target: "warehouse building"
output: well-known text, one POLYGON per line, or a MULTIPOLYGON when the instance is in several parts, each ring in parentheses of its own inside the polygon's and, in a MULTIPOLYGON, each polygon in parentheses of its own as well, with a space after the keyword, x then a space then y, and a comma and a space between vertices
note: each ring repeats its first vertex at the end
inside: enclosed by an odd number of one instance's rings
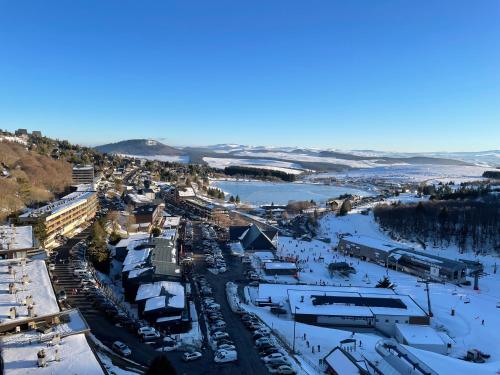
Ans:
POLYGON ((463 262, 437 256, 424 252, 402 247, 398 244, 365 236, 347 236, 340 239, 338 247, 338 251, 346 255, 352 256, 403 272, 427 279, 457 283, 462 283, 465 281, 467 265, 463 262))

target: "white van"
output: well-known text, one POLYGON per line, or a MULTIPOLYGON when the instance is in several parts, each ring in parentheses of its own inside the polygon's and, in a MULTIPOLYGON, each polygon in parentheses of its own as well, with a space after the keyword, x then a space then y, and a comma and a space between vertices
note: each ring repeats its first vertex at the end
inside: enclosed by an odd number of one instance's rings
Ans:
POLYGON ((219 363, 223 363, 232 362, 237 360, 237 352, 233 350, 231 351, 224 350, 221 350, 217 351, 214 358, 214 362, 219 363))

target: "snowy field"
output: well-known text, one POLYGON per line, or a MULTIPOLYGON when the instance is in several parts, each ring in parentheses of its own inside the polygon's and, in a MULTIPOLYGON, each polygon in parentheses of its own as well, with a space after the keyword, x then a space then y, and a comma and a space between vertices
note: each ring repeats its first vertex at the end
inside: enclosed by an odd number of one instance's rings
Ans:
MULTIPOLYGON (((444 342, 449 342, 452 346, 448 357, 412 348, 415 354, 440 373, 469 374, 496 374, 500 369, 500 341, 498 337, 498 327, 500 327, 500 309, 496 307, 500 300, 500 272, 493 274, 494 263, 500 263, 500 258, 491 256, 480 256, 476 258, 473 254, 458 254, 457 249, 452 247, 445 249, 431 249, 431 253, 453 259, 462 258, 477 259, 484 263, 487 275, 480 279, 480 291, 474 291, 471 286, 458 287, 453 284, 431 284, 430 289, 432 310, 434 315, 430 324, 437 330, 444 342), (492 355, 485 364, 475 364, 456 359, 465 355, 466 351, 475 348, 492 355), (450 315, 453 308, 456 312, 455 316, 450 315)), ((371 215, 364 215, 355 212, 344 217, 328 215, 321 220, 320 235, 332 239, 330 244, 315 240, 311 242, 300 241, 285 237, 279 238, 278 255, 285 257, 297 257, 302 271, 298 275, 299 282, 316 285, 373 287, 383 276, 388 275, 391 281, 396 284, 395 292, 402 294, 409 295, 427 312, 427 296, 424 285, 417 282, 416 277, 353 258, 346 258, 333 250, 338 242, 338 233, 346 233, 359 234, 391 242, 390 238, 379 230, 371 215), (358 273, 347 278, 336 276, 331 277, 326 267, 331 262, 344 260, 352 264, 358 273)), ((350 337, 352 333, 341 330, 317 327, 297 323, 296 344, 308 363, 318 365, 319 359, 339 344, 340 340, 350 337), (322 353, 312 352, 312 345, 320 345, 322 353)), ((293 343, 293 322, 289 316, 278 318, 265 308, 249 307, 256 312, 271 326, 277 329, 287 342, 293 343)), ((377 355, 374 350, 374 344, 381 338, 373 333, 361 332, 354 335, 356 339, 363 342, 362 354, 371 359, 376 359, 377 355)), ((280 283, 293 283, 298 280, 290 276, 268 277, 269 281, 280 283)), ((250 295, 256 296, 255 288, 250 288, 250 295)), ((283 297, 287 287, 283 286, 283 297)), ((404 244, 415 247, 413 243, 404 244)))
MULTIPOLYGON (((268 158, 274 158, 299 162, 309 162, 328 163, 338 165, 344 165, 353 168, 372 168, 380 165, 376 159, 370 160, 351 160, 332 157, 327 157, 305 154, 282 152, 277 151, 273 152, 244 151, 243 151, 235 153, 236 156, 240 156, 268 158)), ((391 165, 408 165, 405 163, 395 163, 391 165)))
POLYGON ((456 183, 478 180, 482 179, 483 172, 492 169, 478 166, 463 166, 441 165, 398 165, 382 166, 378 165, 371 168, 366 168, 351 170, 344 172, 340 172, 322 173, 311 176, 311 178, 334 177, 341 179, 345 178, 354 179, 379 179, 402 183, 403 182, 424 182, 433 183, 454 181, 456 183))

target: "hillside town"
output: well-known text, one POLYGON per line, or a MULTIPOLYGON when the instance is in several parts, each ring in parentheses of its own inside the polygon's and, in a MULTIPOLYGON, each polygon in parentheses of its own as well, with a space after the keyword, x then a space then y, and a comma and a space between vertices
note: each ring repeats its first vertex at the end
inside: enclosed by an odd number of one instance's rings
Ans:
MULTIPOLYGON (((404 237, 380 225, 375 213, 379 207, 431 204, 433 198, 422 184, 370 180, 372 194, 364 196, 345 194, 322 202, 294 201, 284 204, 251 205, 229 194, 212 194, 219 172, 176 164, 88 151, 87 164, 73 164, 71 185, 58 198, 11 213, 0 228, 3 288, 0 327, 2 370, 4 374, 144 374, 158 366, 171 369, 165 373, 320 374, 488 374, 498 372, 500 360, 495 327, 499 327, 498 260, 498 220, 492 242, 478 249, 471 240, 464 245, 450 239, 447 243, 404 237)), ((470 185, 448 185, 459 194, 467 186, 479 188, 484 200, 498 196, 499 181, 479 178, 470 185)), ((1 142, 36 142, 21 130, 1 142)))

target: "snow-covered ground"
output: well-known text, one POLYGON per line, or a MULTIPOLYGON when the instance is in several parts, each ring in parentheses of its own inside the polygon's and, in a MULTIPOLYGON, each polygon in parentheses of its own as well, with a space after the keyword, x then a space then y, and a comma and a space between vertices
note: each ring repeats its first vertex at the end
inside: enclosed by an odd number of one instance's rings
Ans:
POLYGON ((456 183, 478 180, 482 179, 483 172, 492 169, 479 166, 464 166, 442 165, 386 165, 382 166, 379 164, 370 168, 355 169, 344 172, 340 172, 322 173, 311 176, 311 178, 326 177, 334 177, 340 179, 370 179, 385 180, 397 183, 410 182, 418 183, 423 182, 433 183, 454 181, 456 183))
MULTIPOLYGON (((435 254, 453 259, 462 258, 477 259, 484 263, 487 275, 480 279, 480 290, 475 292, 471 286, 459 287, 453 284, 431 284, 430 288, 433 317, 431 325, 437 330, 444 341, 452 344, 449 356, 442 356, 437 354, 414 349, 415 353, 442 374, 445 368, 456 374, 468 374, 472 372, 479 374, 493 374, 500 370, 500 348, 498 336, 498 327, 500 327, 500 314, 497 305, 500 301, 500 273, 494 274, 493 269, 495 263, 500 263, 500 258, 492 256, 481 256, 477 257, 472 254, 459 254, 457 249, 452 246, 445 249, 432 248, 427 250, 435 254), (464 356, 467 350, 475 348, 492 355, 485 364, 471 364, 456 358, 464 356), (451 315, 451 309, 455 309, 455 316, 451 315)), ((424 285, 417 282, 416 277, 353 258, 346 258, 333 250, 338 242, 338 234, 347 233, 363 235, 386 241, 393 242, 390 238, 380 230, 371 215, 362 215, 357 210, 343 218, 328 214, 320 220, 320 236, 330 238, 330 244, 315 240, 310 242, 300 241, 287 237, 280 237, 277 255, 285 257, 298 257, 298 266, 304 268, 298 275, 299 282, 316 285, 355 286, 373 287, 383 276, 388 275, 391 281, 396 284, 395 292, 402 294, 409 295, 427 311, 427 295, 424 285), (345 260, 351 264, 358 272, 348 278, 337 276, 331 277, 327 269, 328 263, 345 260)), ((351 336, 351 332, 328 328, 323 328, 297 323, 296 345, 307 361, 313 364, 319 364, 319 359, 339 344, 340 340, 351 336), (320 345, 322 354, 312 353, 312 345, 320 345), (302 339, 305 332, 306 340, 302 339)), ((259 314, 269 325, 277 329, 287 342, 293 343, 293 322, 290 317, 276 317, 266 308, 249 307, 259 314)), ((355 338, 363 342, 361 351, 367 358, 375 359, 377 355, 374 350, 375 342, 381 338, 373 333, 355 333, 355 338)), ((298 281, 290 276, 278 276, 277 278, 271 277, 269 281, 293 283, 298 281)), ((403 245, 417 247, 411 242, 403 245)), ((408 195, 407 200, 417 199, 408 195)), ((283 295, 287 287, 283 286, 283 295)))

